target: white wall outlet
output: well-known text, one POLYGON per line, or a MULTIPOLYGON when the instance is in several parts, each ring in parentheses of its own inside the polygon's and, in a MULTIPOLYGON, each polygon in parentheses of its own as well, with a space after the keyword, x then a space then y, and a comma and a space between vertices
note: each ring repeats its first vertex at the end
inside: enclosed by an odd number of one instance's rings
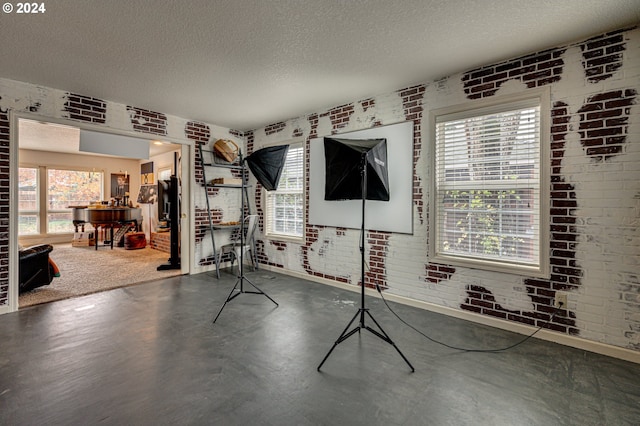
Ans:
POLYGON ((555 297, 553 303, 555 308, 567 309, 567 293, 565 292, 558 291, 555 293, 555 297))

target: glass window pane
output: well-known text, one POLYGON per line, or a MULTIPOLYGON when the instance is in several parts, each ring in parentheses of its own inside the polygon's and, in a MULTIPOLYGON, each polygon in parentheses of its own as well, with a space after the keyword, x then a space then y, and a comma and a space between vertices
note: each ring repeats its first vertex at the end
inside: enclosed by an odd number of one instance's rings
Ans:
POLYGON ((302 214, 304 207, 304 162, 304 149, 301 143, 296 145, 290 146, 277 190, 275 191, 267 192, 267 224, 266 229, 268 234, 279 234, 288 236, 303 237, 303 231, 302 214))
POLYGON ((34 168, 19 168, 19 176, 18 193, 19 201, 18 210, 19 212, 26 211, 34 212, 38 210, 38 189, 37 185, 38 169, 34 168))
POLYGON ((22 236, 23 235, 36 235, 39 233, 38 228, 39 230, 38 223, 38 215, 28 215, 20 214, 18 220, 18 234, 22 236))
POLYGON ((536 265, 540 262, 537 248, 540 238, 540 107, 536 105, 515 108, 508 104, 503 110, 482 114, 470 110, 436 118, 436 191, 438 202, 436 206, 437 252, 449 256, 536 265))
POLYGON ((72 213, 68 212, 69 213, 50 213, 47 215, 48 231, 50 233, 70 233, 74 232, 72 213))
POLYGON ((48 205, 50 210, 65 209, 72 205, 87 205, 91 202, 100 200, 102 197, 102 173, 85 171, 64 170, 48 169, 48 205))

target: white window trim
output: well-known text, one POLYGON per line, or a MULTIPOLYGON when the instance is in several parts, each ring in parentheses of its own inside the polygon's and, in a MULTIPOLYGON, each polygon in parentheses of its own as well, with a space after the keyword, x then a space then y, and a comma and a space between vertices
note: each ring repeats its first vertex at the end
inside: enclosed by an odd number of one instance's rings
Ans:
POLYGON ((36 222, 37 232, 33 234, 28 234, 20 235, 18 230, 19 238, 32 238, 41 237, 43 234, 41 230, 42 226, 42 221, 46 219, 46 215, 42 214, 41 207, 43 203, 47 203, 45 199, 43 202, 43 195, 41 177, 47 170, 42 166, 32 165, 20 165, 18 170, 22 168, 36 170, 36 209, 32 210, 19 210, 19 201, 20 187, 17 192, 18 206, 17 210, 18 214, 18 219, 19 221, 21 216, 32 216, 36 217, 36 222))
POLYGON ((428 253, 430 262, 529 276, 543 278, 549 278, 550 271, 549 248, 549 211, 550 183, 549 179, 550 161, 550 120, 551 112, 549 87, 545 87, 516 94, 500 96, 442 108, 430 111, 429 123, 430 128, 428 133, 432 139, 428 145, 430 162, 429 221, 428 253), (505 104, 511 104, 521 101, 528 101, 536 98, 540 105, 540 187, 539 220, 540 232, 538 244, 539 265, 520 264, 513 262, 506 263, 478 258, 445 254, 438 251, 437 241, 438 235, 436 208, 437 204, 436 179, 436 120, 439 116, 456 114, 465 115, 472 110, 479 115, 485 110, 490 110, 505 104))
POLYGON ((38 170, 37 182, 38 202, 38 210, 34 212, 38 217, 38 233, 32 234, 18 235, 19 239, 29 240, 30 239, 51 238, 67 235, 72 235, 72 232, 53 233, 48 231, 48 215, 58 213, 67 213, 71 209, 50 209, 48 205, 48 172, 50 169, 61 170, 102 173, 101 191, 101 195, 100 199, 104 198, 106 182, 105 181, 105 172, 103 169, 97 170, 95 168, 46 165, 36 165, 25 163, 19 164, 18 168, 33 168, 38 170))
POLYGON ((268 221, 270 220, 268 204, 268 192, 263 188, 261 192, 262 202, 265 218, 264 235, 268 240, 279 241, 304 242, 306 234, 306 216, 307 179, 307 171, 306 162, 307 148, 304 139, 295 139, 265 146, 263 147, 282 145, 300 145, 303 150, 303 163, 302 167, 303 171, 303 183, 302 196, 303 202, 302 225, 302 235, 298 237, 292 235, 276 233, 268 231, 268 221))

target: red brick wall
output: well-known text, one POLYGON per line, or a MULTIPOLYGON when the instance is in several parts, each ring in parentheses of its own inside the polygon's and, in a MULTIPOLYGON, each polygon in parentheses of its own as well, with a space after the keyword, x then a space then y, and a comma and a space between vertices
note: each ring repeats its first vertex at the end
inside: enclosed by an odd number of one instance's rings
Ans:
POLYGON ((150 240, 150 247, 157 250, 168 253, 171 253, 171 240, 170 242, 171 232, 162 232, 160 233, 151 233, 150 240))
POLYGON ((67 100, 65 103, 65 112, 67 113, 67 117, 74 120, 83 121, 99 124, 104 124, 106 121, 106 102, 100 99, 69 93, 67 96, 67 100))
POLYGON ((167 134, 167 118, 165 114, 151 111, 131 106, 127 106, 127 110, 130 114, 130 117, 134 130, 144 133, 154 134, 163 136, 167 134))

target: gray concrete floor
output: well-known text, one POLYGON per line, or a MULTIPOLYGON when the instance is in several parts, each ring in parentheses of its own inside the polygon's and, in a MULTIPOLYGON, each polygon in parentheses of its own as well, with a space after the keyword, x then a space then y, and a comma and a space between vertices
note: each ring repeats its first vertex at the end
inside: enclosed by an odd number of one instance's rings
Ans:
MULTIPOLYGON (((471 353, 452 350, 429 341, 398 321, 378 298, 367 298, 368 309, 417 370, 413 373, 394 348, 369 332, 357 333, 337 346, 319 372, 316 368, 360 306, 359 294, 266 271, 248 272, 247 277, 279 303, 279 308, 262 295, 241 294, 226 305, 215 324, 211 323, 236 281, 229 273, 219 281, 210 274, 178 277, 24 309, 0 317, 0 425, 76 425, 80 424, 131 425, 195 424, 238 425, 640 425, 640 365, 622 361, 535 339, 502 353, 471 353)), ((398 304, 389 303, 405 320, 435 338, 456 346, 487 349, 509 346, 523 336, 398 304)))

